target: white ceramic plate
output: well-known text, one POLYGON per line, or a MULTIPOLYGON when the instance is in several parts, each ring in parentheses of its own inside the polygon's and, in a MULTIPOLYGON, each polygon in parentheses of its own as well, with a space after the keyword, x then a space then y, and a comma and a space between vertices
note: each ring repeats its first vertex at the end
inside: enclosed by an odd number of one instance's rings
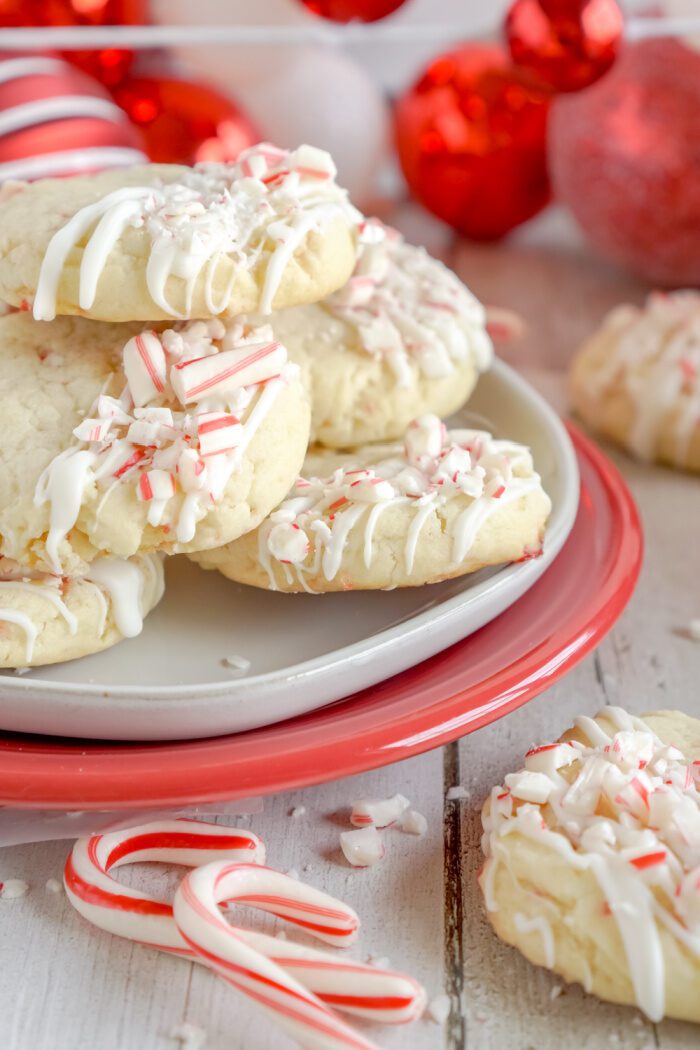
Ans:
POLYGON ((191 738, 242 731, 307 712, 372 685, 410 667, 474 632, 517 600, 547 568, 561 548, 573 524, 578 507, 579 479, 575 453, 561 420, 532 387, 500 361, 486 374, 466 409, 455 418, 461 423, 484 426, 501 436, 528 444, 554 505, 541 558, 422 588, 316 596, 269 593, 231 583, 216 573, 202 571, 183 557, 169 560, 166 596, 157 610, 148 617, 142 635, 105 652, 70 663, 39 668, 23 676, 0 671, 0 729, 103 739, 156 740, 191 738), (222 658, 236 654, 250 660, 250 671, 241 678, 225 667, 222 658))

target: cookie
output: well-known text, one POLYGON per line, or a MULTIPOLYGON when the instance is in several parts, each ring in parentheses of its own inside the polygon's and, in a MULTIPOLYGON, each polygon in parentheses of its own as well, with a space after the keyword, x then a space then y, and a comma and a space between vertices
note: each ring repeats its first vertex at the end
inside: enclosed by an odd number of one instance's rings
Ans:
POLYGON ((20 190, 13 185, 0 204, 0 299, 33 311, 36 320, 51 320, 57 315, 78 315, 108 321, 206 318, 311 303, 342 286, 351 274, 355 260, 354 227, 360 217, 335 181, 335 168, 329 154, 305 145, 291 153, 265 144, 244 151, 236 164, 207 164, 190 167, 150 165, 67 179, 40 180, 20 190))
POLYGON ((302 476, 285 500, 256 531, 221 549, 196 554, 193 559, 206 568, 216 568, 232 580, 271 590, 319 592, 416 586, 466 574, 482 568, 535 556, 541 551, 544 528, 551 507, 527 448, 475 430, 447 430, 436 416, 422 416, 408 427, 403 445, 371 445, 343 454, 319 449, 307 455, 302 476))
POLYGON ((413 418, 429 412, 445 418, 463 406, 470 395, 480 373, 489 367, 493 354, 483 307, 449 269, 421 248, 407 244, 397 232, 372 219, 360 226, 358 261, 353 275, 345 287, 317 304, 280 311, 271 318, 275 334, 287 346, 291 359, 299 363, 309 386, 312 404, 312 440, 332 448, 345 448, 370 442, 400 439, 413 418))
POLYGON ((74 659, 101 651, 123 639, 140 633, 145 615, 157 605, 164 592, 162 557, 155 555, 145 555, 124 561, 102 557, 93 563, 87 576, 82 578, 58 577, 26 570, 8 559, 0 558, 0 668, 31 667, 74 659))
POLYGON ((272 339, 269 328, 251 329, 216 319, 158 331, 65 317, 39 325, 28 314, 16 313, 0 318, 0 415, 4 425, 0 440, 0 553, 30 568, 62 575, 82 575, 99 552, 123 558, 139 553, 196 550, 225 543, 259 524, 288 491, 302 464, 308 440, 309 405, 295 366, 287 363, 285 347, 272 339))
POLYGON ((530 961, 548 968, 609 1002, 638 1005, 653 1022, 667 1016, 700 1023, 700 721, 677 711, 662 711, 637 718, 616 707, 606 707, 594 718, 582 717, 557 742, 535 747, 526 754, 524 769, 505 777, 505 784, 493 789, 483 809, 485 864, 479 879, 490 922, 501 939, 518 948, 530 961))
POLYGON ((643 307, 621 306, 608 315, 599 331, 583 345, 572 365, 570 376, 571 397, 574 408, 590 427, 623 447, 640 460, 661 463, 696 472, 700 472, 700 294, 692 290, 669 293, 651 293, 643 307))

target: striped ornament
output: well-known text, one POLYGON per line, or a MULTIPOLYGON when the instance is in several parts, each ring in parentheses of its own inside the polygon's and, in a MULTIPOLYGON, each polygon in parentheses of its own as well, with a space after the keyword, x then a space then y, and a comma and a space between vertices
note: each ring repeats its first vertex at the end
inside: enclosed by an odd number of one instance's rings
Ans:
POLYGON ((140 148, 139 135, 124 113, 111 99, 99 83, 59 58, 34 55, 4 58, 0 63, 0 182, 11 179, 24 180, 80 174, 146 162, 148 158, 140 148))

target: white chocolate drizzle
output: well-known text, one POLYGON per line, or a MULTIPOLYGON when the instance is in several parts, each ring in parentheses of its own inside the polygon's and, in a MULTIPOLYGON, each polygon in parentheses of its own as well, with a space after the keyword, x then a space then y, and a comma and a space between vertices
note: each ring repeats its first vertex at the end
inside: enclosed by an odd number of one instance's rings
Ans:
POLYGON ((286 349, 273 339, 269 326, 251 327, 216 320, 188 322, 165 332, 146 331, 126 342, 123 353, 123 370, 127 384, 108 394, 119 375, 113 376, 74 432, 75 443, 52 460, 38 480, 34 499, 37 506, 49 503, 49 529, 46 541, 46 557, 52 572, 62 573, 60 546, 77 522, 86 496, 97 491, 97 517, 107 511, 110 497, 119 485, 128 484, 147 509, 147 524, 163 530, 164 540, 172 529, 179 544, 186 544, 193 538, 198 523, 220 501, 233 474, 240 468, 246 449, 283 386, 297 375, 297 366, 287 363, 286 349))
POLYGON ((213 314, 226 310, 237 272, 264 266, 261 312, 269 313, 287 263, 310 231, 320 231, 339 218, 354 226, 362 217, 350 204, 346 192, 335 183, 336 170, 329 153, 307 145, 290 152, 262 143, 243 152, 235 164, 201 164, 181 172, 175 182, 160 181, 148 168, 143 168, 144 185, 124 187, 79 210, 51 237, 42 262, 32 311, 36 320, 51 320, 56 316, 57 296, 63 269, 72 250, 87 238, 79 266, 79 307, 86 312, 93 307, 100 278, 112 252, 127 230, 141 230, 147 241, 146 283, 153 302, 167 315, 181 319, 189 318, 194 286, 203 274, 205 301, 213 314), (171 276, 185 280, 187 309, 179 313, 168 300, 168 281, 171 276), (234 262, 234 270, 218 302, 214 300, 217 270, 225 258, 234 262))
POLYGON ((489 368, 493 355, 492 344, 486 330, 486 310, 453 272, 421 248, 407 244, 399 233, 374 218, 360 224, 358 260, 353 275, 345 286, 325 300, 325 306, 332 314, 356 327, 362 348, 368 355, 385 360, 393 371, 399 386, 413 386, 419 374, 432 379, 448 377, 459 363, 472 360, 479 372, 489 368))
POLYGON ((452 563, 459 566, 466 558, 480 530, 489 517, 506 504, 542 487, 540 477, 534 471, 530 452, 525 446, 492 438, 485 430, 447 430, 436 416, 426 415, 411 422, 402 445, 366 446, 354 460, 351 452, 330 477, 301 477, 286 499, 258 529, 258 557, 269 578, 269 589, 277 589, 275 571, 280 565, 290 583, 294 577, 305 590, 311 591, 306 576, 315 577, 321 570, 326 580, 333 580, 341 569, 343 555, 353 529, 363 527, 363 560, 368 568, 373 560, 373 539, 378 520, 390 507, 403 506, 412 508, 413 516, 405 538, 404 561, 406 574, 412 573, 420 536, 427 520, 453 499, 469 500, 452 525, 452 563))
MULTIPOLYGON (((498 911, 493 885, 500 864, 509 864, 503 838, 515 832, 554 851, 575 869, 592 871, 621 937, 637 1004, 652 1021, 660 1021, 665 1011, 665 965, 660 933, 662 926, 697 957, 700 952, 700 761, 685 757, 677 747, 662 742, 644 721, 616 707, 605 707, 598 717, 611 721, 616 731, 610 736, 597 719, 577 718, 576 727, 590 741, 587 745, 575 740, 542 745, 527 752, 524 769, 507 777, 505 785, 492 789, 488 810, 483 816, 485 864, 482 883, 487 910, 498 911), (533 803, 533 790, 541 792, 533 803)), ((550 924, 542 917, 515 916, 516 927, 523 933, 538 929, 543 938, 546 966, 556 967, 555 941, 550 924)), ((546 897, 532 897, 535 913, 546 903, 546 897)), ((592 975, 584 971, 584 979, 590 989, 592 975)))
POLYGON ((611 312, 604 322, 603 335, 611 336, 605 359, 586 376, 586 389, 592 402, 600 403, 603 396, 618 386, 624 390, 634 404, 634 418, 628 441, 631 451, 641 460, 649 461, 654 459, 664 427, 673 426, 674 461, 684 467, 690 443, 700 423, 700 295, 697 291, 683 290, 669 293, 655 292, 649 295, 644 307, 622 306, 611 312))
POLYGON ((66 603, 66 588, 79 583, 93 586, 99 611, 93 636, 100 640, 104 634, 110 605, 118 631, 125 637, 132 637, 141 632, 145 610, 143 601, 146 576, 153 596, 150 604, 154 605, 161 599, 164 587, 162 559, 159 555, 145 555, 128 560, 110 559, 97 559, 90 567, 87 577, 66 578, 28 570, 6 558, 0 559, 0 622, 6 622, 21 628, 25 637, 25 663, 32 664, 36 642, 40 635, 40 628, 28 613, 16 608, 2 607, 3 597, 18 593, 50 603, 64 621, 70 636, 76 636, 79 621, 66 603), (106 600, 105 592, 109 598, 109 606, 106 600))

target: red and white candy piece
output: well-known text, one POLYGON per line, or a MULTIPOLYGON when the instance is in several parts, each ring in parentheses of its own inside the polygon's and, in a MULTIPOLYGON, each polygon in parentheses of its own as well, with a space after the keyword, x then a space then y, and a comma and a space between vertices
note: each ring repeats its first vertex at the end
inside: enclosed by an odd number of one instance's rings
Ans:
POLYGON ((105 441, 110 431, 112 420, 108 419, 89 418, 85 418, 73 429, 73 435, 80 441, 101 443, 105 441))
POLYGON ((390 798, 362 800, 357 801, 353 804, 350 819, 351 824, 357 827, 369 826, 373 825, 378 828, 384 828, 396 822, 410 806, 410 801, 399 793, 390 798))
POLYGON ((439 456, 442 450, 446 435, 446 428, 440 419, 435 415, 427 414, 416 418, 409 424, 404 439, 406 456, 410 463, 415 464, 419 466, 424 463, 426 458, 434 460, 439 456))
POLYGON ((138 498, 142 501, 165 501, 171 498, 175 493, 175 480, 172 474, 162 469, 155 469, 142 474, 139 479, 137 490, 138 498))
POLYGON ((306 534, 297 524, 282 522, 272 526, 268 536, 268 548, 273 557, 285 564, 299 564, 304 561, 309 551, 309 542, 306 534))
POLYGON ((374 1045, 354 1031, 317 997, 275 962, 252 947, 238 929, 229 925, 220 912, 219 904, 224 901, 239 900, 284 917, 331 944, 349 943, 357 930, 357 918, 353 923, 349 909, 339 909, 334 899, 282 874, 265 868, 219 862, 195 869, 186 876, 175 894, 173 913, 178 930, 191 949, 231 985, 255 1002, 307 1050, 375 1050, 374 1045))
POLYGON ((232 415, 224 413, 211 412, 197 415, 197 431, 201 456, 205 457, 230 452, 240 443, 243 432, 243 428, 238 418, 232 415))
POLYGON ((123 351, 123 367, 135 407, 141 407, 164 393, 167 377, 167 362, 164 348, 158 335, 152 331, 146 331, 130 339, 126 344, 123 351))
POLYGON ((121 865, 149 861, 195 866, 217 859, 234 860, 262 863, 265 858, 264 844, 251 832, 190 820, 176 819, 138 826, 77 841, 66 863, 64 874, 64 884, 68 897, 78 912, 95 925, 108 932, 170 952, 190 956, 192 952, 179 935, 173 921, 171 905, 131 887, 121 885, 108 873, 121 865))
POLYGON ((266 381, 278 375, 287 361, 287 351, 279 341, 267 344, 245 346, 204 357, 197 358, 176 364, 171 371, 170 377, 173 390, 183 405, 201 401, 212 396, 221 397, 230 394, 243 387, 266 381))
POLYGON ((377 863, 383 858, 385 851, 383 844, 375 826, 367 826, 354 831, 340 833, 340 843, 343 854, 351 865, 355 867, 370 867, 377 863))

